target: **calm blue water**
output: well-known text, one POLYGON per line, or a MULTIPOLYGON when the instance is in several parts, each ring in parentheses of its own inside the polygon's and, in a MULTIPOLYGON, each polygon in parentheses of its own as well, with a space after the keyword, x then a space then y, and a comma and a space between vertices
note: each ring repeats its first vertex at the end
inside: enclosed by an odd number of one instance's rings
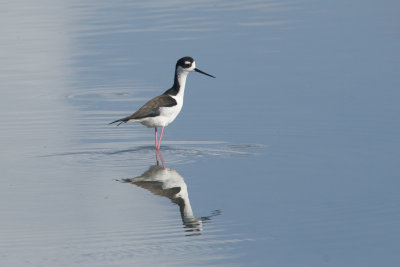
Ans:
POLYGON ((0 261, 0 266, 400 266, 400 197, 399 193, 400 127, 400 42, 399 19, 400 3, 395 1, 149 1, 4 1, 0 3, 0 108, 1 116, 0 261), (195 73, 189 75, 182 114, 166 129, 161 150, 167 169, 157 168, 152 130, 136 124, 113 126, 109 122, 132 113, 148 99, 162 93, 172 85, 174 68, 177 59, 186 55, 194 57, 199 68, 218 77, 214 79, 195 73))

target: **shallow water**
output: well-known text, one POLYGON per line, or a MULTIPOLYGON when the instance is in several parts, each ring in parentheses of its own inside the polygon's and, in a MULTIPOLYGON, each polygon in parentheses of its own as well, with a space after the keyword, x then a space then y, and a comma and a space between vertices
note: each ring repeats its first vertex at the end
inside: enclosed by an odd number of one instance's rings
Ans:
POLYGON ((145 3, 122 1, 79 1, 0 2, 1 17, 0 64, 1 185, 0 194, 0 266, 347 266, 399 266, 400 235, 399 178, 400 93, 399 16, 400 4, 394 1, 336 1, 332 3, 316 1, 149 1, 145 3), (116 126, 107 123, 133 112, 148 99, 171 87, 174 63, 185 55, 194 56, 199 68, 218 77, 214 79, 195 73, 189 75, 182 114, 166 129, 161 150, 167 169, 157 167, 152 130, 136 124, 116 126))

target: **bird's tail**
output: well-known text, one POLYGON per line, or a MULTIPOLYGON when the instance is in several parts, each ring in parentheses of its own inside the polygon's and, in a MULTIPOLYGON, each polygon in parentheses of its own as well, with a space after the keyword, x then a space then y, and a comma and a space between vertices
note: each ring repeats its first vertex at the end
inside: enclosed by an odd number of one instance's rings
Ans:
POLYGON ((126 118, 119 119, 108 124, 111 124, 118 123, 117 126, 118 126, 123 123, 125 123, 129 121, 129 120, 126 116, 126 118))

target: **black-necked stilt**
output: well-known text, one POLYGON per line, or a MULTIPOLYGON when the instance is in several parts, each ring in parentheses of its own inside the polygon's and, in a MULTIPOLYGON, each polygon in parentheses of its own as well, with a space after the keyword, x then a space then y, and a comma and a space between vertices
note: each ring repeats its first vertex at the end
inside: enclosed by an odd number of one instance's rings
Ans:
POLYGON ((129 122, 138 122, 150 128, 155 128, 155 147, 157 151, 159 151, 161 143, 164 127, 171 123, 177 116, 181 110, 183 103, 184 93, 187 75, 191 72, 195 71, 206 75, 215 78, 215 77, 196 68, 194 59, 190 57, 183 57, 177 61, 175 71, 173 86, 161 95, 150 100, 145 104, 141 108, 131 115, 121 119, 112 122, 109 124, 118 123, 119 124, 129 122), (159 139, 157 137, 157 127, 161 127, 161 131, 159 139))

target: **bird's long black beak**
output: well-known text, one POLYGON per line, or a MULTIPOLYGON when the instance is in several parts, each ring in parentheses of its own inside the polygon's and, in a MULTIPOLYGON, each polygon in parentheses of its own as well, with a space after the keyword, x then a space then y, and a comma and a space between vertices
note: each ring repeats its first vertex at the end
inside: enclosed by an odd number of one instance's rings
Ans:
POLYGON ((196 68, 195 67, 194 71, 198 72, 211 77, 214 78, 215 78, 215 77, 198 69, 196 68))

